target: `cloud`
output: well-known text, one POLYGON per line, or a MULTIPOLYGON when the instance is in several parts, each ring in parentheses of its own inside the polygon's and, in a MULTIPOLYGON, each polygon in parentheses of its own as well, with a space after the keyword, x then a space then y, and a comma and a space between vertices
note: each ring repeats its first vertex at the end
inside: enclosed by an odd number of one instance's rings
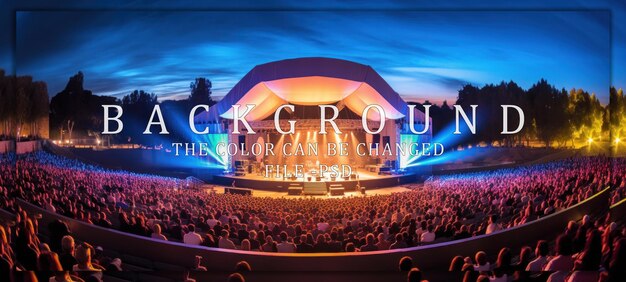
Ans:
POLYGON ((389 11, 279 12, 262 11, 234 12, 200 12, 82 11, 78 12, 19 12, 17 18, 17 44, 16 71, 47 82, 52 96, 62 90, 70 76, 80 70, 85 73, 85 87, 97 94, 124 95, 135 89, 143 89, 158 94, 161 100, 186 97, 190 82, 200 76, 212 79, 214 96, 223 96, 255 65, 286 58, 324 56, 351 60, 371 66, 380 73, 399 94, 410 99, 449 99, 455 97, 459 86, 465 83, 496 83, 502 80, 513 80, 528 88, 541 77, 548 77, 557 87, 574 86, 598 93, 601 100, 608 100, 609 72, 609 22, 601 18, 598 12, 416 12, 389 11), (584 77, 578 74, 581 65, 586 69, 584 77))

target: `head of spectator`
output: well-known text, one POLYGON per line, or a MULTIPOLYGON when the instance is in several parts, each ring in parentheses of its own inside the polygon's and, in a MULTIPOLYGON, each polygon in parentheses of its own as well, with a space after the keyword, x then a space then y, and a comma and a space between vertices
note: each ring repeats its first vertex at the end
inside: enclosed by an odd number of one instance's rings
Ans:
POLYGON ((399 269, 401 272, 405 272, 410 271, 413 266, 413 262, 412 258, 408 256, 403 256, 399 261, 399 269))
POLYGON ((230 274, 227 280, 227 282, 245 282, 245 279, 243 275, 239 273, 234 273, 230 274))
POLYGON ((250 251, 251 246, 250 241, 249 239, 244 239, 243 241, 242 239, 241 246, 241 250, 248 251, 250 251))
POLYGON ((247 261, 240 261, 236 264, 235 269, 235 271, 238 273, 247 273, 252 272, 252 269, 250 265, 247 261))
POLYGON ((68 235, 67 235, 63 237, 61 243, 63 253, 70 254, 74 255, 75 246, 75 242, 72 236, 68 235))
POLYGON ((76 249, 76 259, 78 263, 78 268, 82 270, 94 270, 91 259, 91 248, 85 245, 86 244, 80 244, 76 249))
POLYGON ((356 252, 357 250, 354 244, 355 243, 350 242, 346 244, 345 248, 345 252, 356 252))
POLYGON ((422 273, 419 268, 414 267, 410 269, 407 275, 407 282, 421 282, 422 280, 422 273))
POLYGON ((557 255, 568 256, 572 255, 572 242, 571 238, 566 235, 562 235, 557 238, 556 245, 556 249, 557 255))
POLYGON ((461 271, 463 267, 464 263, 464 260, 462 256, 455 256, 452 260, 449 267, 448 271, 453 272, 461 271))
POLYGON ((526 246, 520 250, 518 265, 522 265, 525 267, 530 261, 532 257, 532 250, 530 247, 526 246))
POLYGON ((288 239, 288 234, 284 231, 282 231, 279 236, 280 236, 280 238, 281 242, 286 243, 288 239))
POLYGON ((537 242, 537 243, 535 251, 535 256, 538 257, 547 257, 549 253, 549 247, 548 242, 544 240, 541 240, 537 242))
POLYGON ((162 227, 158 224, 154 224, 152 228, 153 232, 154 233, 158 235, 160 235, 162 231, 161 228, 162 227))
POLYGON ((506 269, 510 268, 511 264, 512 256, 511 251, 510 249, 505 247, 500 250, 496 263, 496 268, 505 269, 506 269))
POLYGON ((487 265, 488 263, 487 258, 487 254, 483 251, 478 251, 475 255, 475 261, 478 268, 483 267, 487 265))
POLYGON ((46 251, 41 253, 38 258, 38 270, 41 271, 63 271, 58 255, 55 253, 50 251, 46 251))

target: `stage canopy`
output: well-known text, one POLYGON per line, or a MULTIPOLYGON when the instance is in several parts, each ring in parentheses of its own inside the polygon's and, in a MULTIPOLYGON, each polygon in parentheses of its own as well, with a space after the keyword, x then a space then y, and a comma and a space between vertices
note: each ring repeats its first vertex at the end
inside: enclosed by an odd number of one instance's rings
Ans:
MULTIPOLYGON (((200 113, 195 116, 195 123, 205 123, 221 119, 233 119, 232 105, 239 104, 242 113, 246 104, 254 104, 255 108, 246 116, 248 121, 255 121, 262 120, 273 114, 278 107, 285 104, 303 105, 307 106, 316 105, 329 105, 339 103, 360 115, 365 107, 372 104, 380 105, 385 111, 387 119, 399 119, 404 117, 408 110, 405 102, 386 82, 380 75, 369 66, 345 60, 315 57, 290 59, 268 63, 256 66, 241 79, 226 96, 222 99, 207 112, 200 113)), ((367 117, 370 120, 379 121, 380 117, 375 109, 371 109, 367 117)))

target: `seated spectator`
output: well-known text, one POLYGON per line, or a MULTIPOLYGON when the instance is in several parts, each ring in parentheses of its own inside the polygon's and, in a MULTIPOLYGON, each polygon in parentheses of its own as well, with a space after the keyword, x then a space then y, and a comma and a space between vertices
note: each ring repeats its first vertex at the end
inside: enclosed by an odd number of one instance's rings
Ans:
POLYGON ((574 261, 571 256, 571 252, 572 244, 570 237, 566 235, 562 235, 557 238, 556 245, 557 256, 556 256, 549 261, 548 262, 543 269, 545 271, 564 271, 568 272, 572 270, 574 265, 574 261))
POLYGON ((401 232, 395 235, 395 241, 390 247, 390 249, 396 249, 405 248, 408 246, 401 232))
POLYGON ((603 280, 609 282, 626 281, 626 238, 624 237, 622 238, 616 239, 613 248, 611 257, 606 268, 606 271, 603 275, 603 280))
MULTIPOLYGON (((602 255, 602 241, 600 232, 596 230, 590 230, 587 233, 587 238, 584 249, 575 262, 573 271, 566 281, 571 282, 597 281, 599 277, 599 272, 602 255)), ((592 229, 588 225, 587 229, 592 229)))
POLYGON ((251 250, 251 246, 250 241, 249 239, 243 239, 245 240, 241 241, 241 246, 240 250, 249 251, 251 250))
POLYGON ((387 250, 390 248, 391 244, 390 242, 385 239, 385 237, 384 233, 379 233, 377 237, 378 241, 376 244, 377 249, 380 250, 387 250))
POLYGON ((63 269, 67 271, 72 270, 73 266, 77 264, 78 262, 74 256, 75 246, 74 238, 69 235, 67 235, 62 238, 61 244, 62 246, 62 252, 59 258, 63 269))
POLYGON ((501 273, 505 280, 507 279, 506 277, 512 276, 514 272, 514 270, 513 266, 511 262, 512 261, 512 257, 511 250, 508 248, 502 248, 499 253, 498 256, 494 270, 494 273, 501 273))
POLYGON ((300 241, 298 245, 297 243, 297 252, 300 253, 309 253, 313 252, 314 248, 313 245, 309 244, 307 241, 307 235, 303 234, 300 237, 300 241))
POLYGON ((295 253, 297 248, 295 244, 288 241, 288 237, 287 232, 283 231, 279 234, 281 242, 276 245, 277 252, 282 253, 295 253))
POLYGON ((236 249, 236 247, 234 243, 229 238, 230 234, 228 231, 224 230, 222 230, 221 236, 218 241, 218 247, 224 249, 236 249))
POLYGON ((351 242, 347 244, 346 243, 345 252, 357 252, 358 250, 352 242, 351 242))
POLYGON ((324 218, 320 218, 319 222, 317 224, 317 230, 321 231, 322 232, 326 232, 326 231, 329 227, 330 226, 329 223, 325 222, 325 220, 324 218))
POLYGON ((488 224, 485 234, 489 234, 493 233, 502 229, 502 226, 497 223, 496 222, 496 216, 494 215, 490 215, 488 218, 488 224))
POLYGON ((378 249, 378 248, 375 244, 375 238, 373 234, 371 233, 370 233, 366 235, 366 244, 361 247, 360 250, 362 252, 377 251, 378 249))
POLYGON ((343 243, 340 241, 338 241, 338 236, 337 232, 334 232, 334 231, 330 233, 330 238, 326 237, 325 237, 327 241, 327 251, 330 252, 340 252, 342 251, 343 243))
MULTIPOLYGON (((13 265, 12 260, 6 255, 7 251, 5 250, 5 246, 7 246, 3 243, 0 243, 0 281, 11 281, 13 265)), ((1 225, 0 228, 2 227, 1 225)))
POLYGON ((533 272, 537 272, 542 270, 547 263, 548 262, 548 258, 549 248, 547 241, 543 240, 537 241, 537 245, 535 250, 535 254, 536 258, 530 262, 528 264, 525 270, 528 271, 533 272))
POLYGON ((92 264, 91 257, 92 249, 89 245, 81 244, 76 249, 76 256, 77 264, 73 266, 73 271, 79 274, 79 276, 85 280, 91 276, 92 276, 100 280, 102 279, 102 268, 96 266, 92 264))
POLYGON ((427 230, 426 232, 422 233, 420 242, 427 243, 435 241, 436 235, 433 231, 434 227, 432 225, 428 225, 427 230))
POLYGON ((480 251, 475 254, 475 259, 476 263, 474 266, 474 270, 480 272, 489 271, 491 270, 491 266, 489 262, 487 260, 487 256, 485 252, 481 251, 480 251))
POLYGON ((183 242, 186 244, 197 245, 201 245, 203 241, 201 235, 195 232, 195 227, 193 224, 189 224, 187 227, 188 232, 183 236, 183 242))
POLYGON ((158 224, 154 224, 152 229, 153 231, 151 235, 151 238, 163 240, 166 240, 167 242, 167 238, 161 233, 161 226, 158 224))
POLYGON ((271 236, 267 235, 265 239, 265 243, 263 245, 262 244, 261 251, 266 252, 277 252, 276 247, 276 245, 271 236))

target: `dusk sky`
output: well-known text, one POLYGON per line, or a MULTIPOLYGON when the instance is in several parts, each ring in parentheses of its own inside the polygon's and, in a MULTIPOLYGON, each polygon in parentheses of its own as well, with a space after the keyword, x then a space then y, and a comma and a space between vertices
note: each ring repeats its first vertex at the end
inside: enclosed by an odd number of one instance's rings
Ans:
POLYGON ((289 58, 319 56, 345 59, 372 66, 406 100, 441 102, 454 102, 459 88, 466 83, 477 85, 513 80, 526 89, 543 77, 558 88, 581 88, 597 94, 603 104, 608 103, 608 88, 611 84, 611 19, 609 11, 590 11, 535 12, 529 11, 455 11, 403 12, 399 11, 357 12, 346 11, 324 12, 144 12, 140 11, 42 12, 18 12, 16 18, 16 37, 15 70, 18 75, 27 74, 46 82, 51 96, 62 90, 70 76, 81 70, 85 75, 85 86, 96 94, 122 96, 138 88, 158 94, 160 99, 185 98, 189 93, 189 83, 196 77, 208 77, 213 83, 213 92, 216 99, 227 93, 245 73, 258 64, 289 58))

